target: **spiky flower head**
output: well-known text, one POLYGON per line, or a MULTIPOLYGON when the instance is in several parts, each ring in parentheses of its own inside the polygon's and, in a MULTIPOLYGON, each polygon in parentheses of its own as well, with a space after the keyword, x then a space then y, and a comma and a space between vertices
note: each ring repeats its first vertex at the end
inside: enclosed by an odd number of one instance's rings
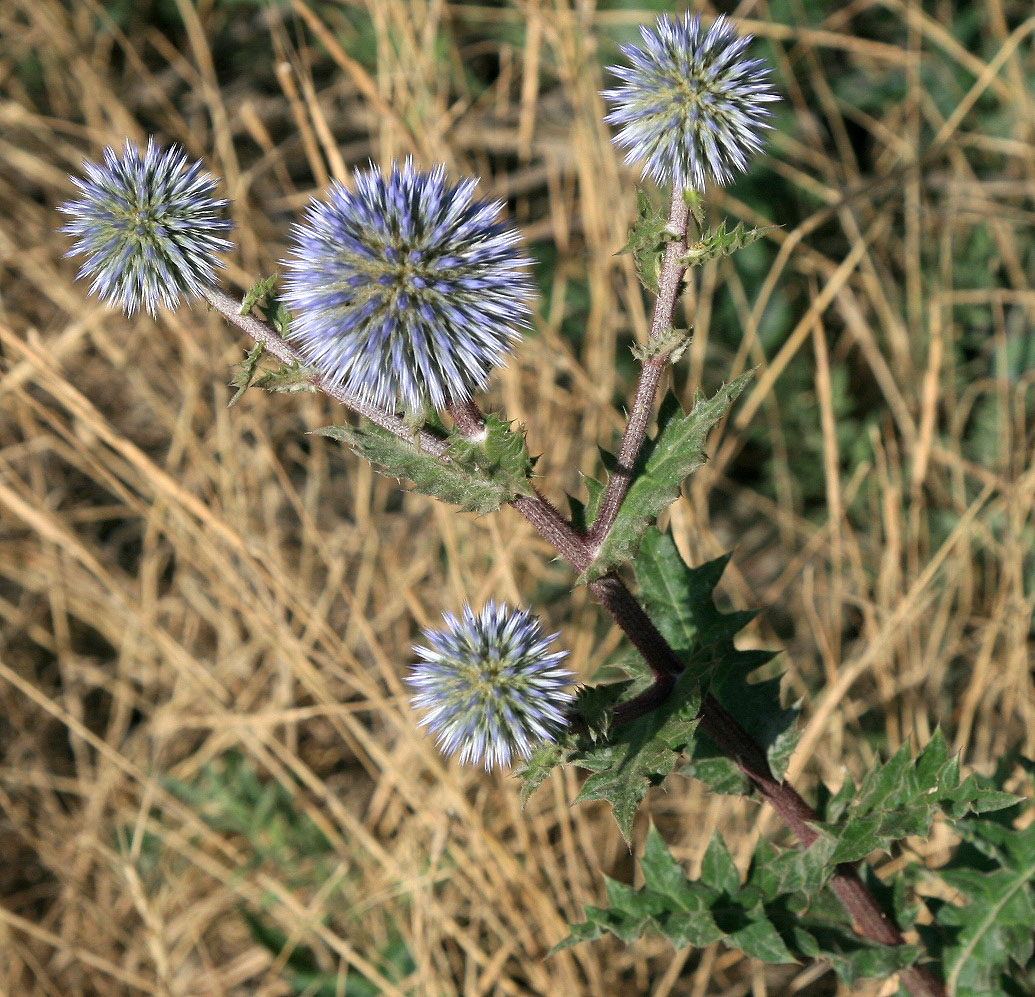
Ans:
POLYGON ((313 201, 294 233, 293 258, 286 260, 285 302, 294 313, 290 333, 310 362, 333 380, 384 409, 400 407, 415 415, 467 400, 485 385, 493 367, 499 366, 529 318, 530 285, 523 271, 529 260, 520 255, 517 230, 497 220, 502 203, 473 199, 476 179, 448 183, 443 166, 421 173, 408 158, 401 167, 394 163, 386 177, 377 167, 355 172, 354 192, 334 181, 325 201, 313 201))
POLYGON ((644 161, 643 176, 651 176, 657 182, 703 191, 709 179, 726 185, 736 172, 745 172, 749 156, 762 148, 761 133, 770 126, 765 123, 770 114, 766 105, 779 99, 771 86, 763 61, 743 57, 752 36, 739 37, 729 19, 720 15, 706 32, 696 15, 686 14, 681 18, 659 17, 653 31, 642 26, 643 48, 625 44, 621 50, 631 65, 609 67, 624 85, 602 93, 613 109, 604 120, 621 127, 613 141, 627 150, 626 163, 644 161))
POLYGON ((76 278, 93 277, 90 292, 131 315, 142 305, 154 317, 159 304, 174 308, 183 292, 199 296, 215 279, 215 270, 223 265, 215 254, 231 248, 231 243, 219 236, 233 225, 219 216, 229 202, 211 196, 218 182, 203 171, 201 161, 189 162, 187 153, 175 144, 163 152, 150 137, 144 155, 127 139, 120 157, 110 146, 103 151, 103 164, 84 162, 85 179, 70 177, 83 197, 63 204, 58 209, 72 218, 61 230, 79 238, 68 255, 87 255, 76 278))
POLYGON ((449 756, 459 752, 459 762, 505 767, 515 758, 528 758, 537 744, 554 740, 566 725, 564 712, 575 696, 567 690, 575 676, 560 665, 568 652, 547 650, 558 634, 540 638, 540 622, 525 610, 510 611, 505 603, 488 602, 479 614, 466 604, 459 619, 450 613, 444 614, 445 627, 439 630, 427 629, 423 635, 427 645, 413 647, 418 659, 406 681, 418 692, 411 702, 415 709, 428 711, 421 723, 437 734, 438 747, 449 756))

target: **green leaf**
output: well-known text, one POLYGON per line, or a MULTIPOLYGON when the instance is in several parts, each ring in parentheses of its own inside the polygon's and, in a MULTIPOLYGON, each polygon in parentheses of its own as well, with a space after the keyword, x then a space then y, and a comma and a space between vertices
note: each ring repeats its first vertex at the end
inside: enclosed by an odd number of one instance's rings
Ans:
MULTIPOLYGON (((722 614, 714 604, 713 592, 728 561, 726 556, 691 569, 683 561, 671 536, 651 527, 646 533, 633 565, 646 612, 683 662, 692 663, 702 681, 709 683, 709 690, 755 738, 764 749, 775 774, 781 778, 797 739, 797 708, 783 709, 779 699, 779 677, 749 684, 748 676, 772 659, 772 654, 761 650, 741 651, 734 646, 734 637, 755 615, 752 611, 722 614)), ((746 795, 751 786, 736 764, 725 757, 706 735, 694 739, 688 764, 680 773, 700 779, 717 792, 746 795)))
POLYGON ((264 352, 264 346, 258 343, 247 352, 244 360, 235 365, 230 385, 237 389, 228 403, 228 407, 232 407, 238 402, 252 382, 257 371, 259 362, 264 352))
POLYGON ((685 351, 690 342, 690 330, 670 327, 667 331, 651 339, 643 346, 636 344, 630 347, 632 353, 635 358, 642 362, 652 357, 667 354, 671 363, 677 363, 685 351))
POLYGON ((648 194, 640 189, 637 193, 637 221, 632 225, 627 243, 616 255, 631 253, 638 276, 645 287, 656 294, 659 289, 659 280, 665 244, 678 237, 668 229, 667 217, 655 208, 648 194))
POLYGON ((887 851, 893 843, 907 836, 927 836, 936 812, 942 810, 955 819, 966 814, 998 810, 1015 804, 1019 798, 995 789, 990 779, 973 775, 960 782, 958 760, 949 757, 944 737, 939 728, 915 761, 911 759, 908 747, 904 745, 891 759, 871 770, 857 789, 849 779, 828 805, 824 829, 837 838, 838 843, 830 861, 834 863, 857 861, 875 850, 887 851))
POLYGON ((582 721, 554 744, 541 746, 519 773, 525 783, 522 794, 524 800, 539 786, 551 768, 558 764, 576 765, 592 772, 575 801, 607 800, 624 839, 629 842, 636 811, 648 788, 661 783, 672 770, 694 735, 700 703, 699 683, 689 669, 678 678, 670 695, 651 713, 617 727, 610 726, 610 715, 615 705, 636 695, 651 681, 646 677, 580 691, 573 710, 582 721))
POLYGON ((863 978, 887 976, 914 963, 921 953, 918 947, 873 945, 856 935, 841 905, 823 885, 832 840, 821 837, 810 849, 778 852, 764 842, 759 846, 746 882, 742 884, 727 850, 719 836, 713 836, 705 856, 700 880, 689 880, 652 825, 648 832, 641 863, 644 885, 639 890, 607 879, 608 907, 585 907, 586 922, 571 927, 571 934, 555 947, 554 952, 610 932, 628 943, 650 928, 664 936, 677 948, 689 946, 703 947, 718 941, 768 963, 793 963, 803 956, 828 960, 842 980, 850 985, 863 978))
POLYGON ((317 391, 310 379, 318 372, 314 369, 295 361, 290 364, 281 364, 274 370, 266 371, 254 381, 254 386, 273 392, 285 393, 312 392, 317 391))
POLYGON ((647 790, 653 785, 658 785, 674 768, 679 756, 691 740, 698 724, 697 715, 700 705, 700 688, 696 676, 687 671, 678 678, 672 691, 665 701, 647 715, 610 731, 608 742, 567 761, 588 769, 593 773, 583 785, 575 801, 605 800, 610 804, 613 815, 624 838, 629 842, 636 812, 647 790))
POLYGON ((588 494, 588 499, 585 503, 569 495, 569 502, 573 527, 582 532, 587 532, 596 517, 604 492, 604 485, 595 479, 584 475, 584 480, 588 494))
POLYGON ((248 315, 253 308, 270 294, 279 276, 275 273, 258 281, 245 295, 239 310, 239 315, 248 315))
POLYGON ((244 296, 239 313, 244 316, 257 307, 266 321, 283 337, 287 335, 290 323, 290 314, 280 302, 273 289, 278 277, 277 273, 257 282, 244 296))
POLYGON ((934 911, 937 929, 920 928, 929 951, 941 961, 949 994, 958 997, 1025 992, 1026 968, 1030 970, 1035 942, 1035 823, 1016 831, 1009 821, 969 818, 957 825, 965 840, 948 865, 938 870, 936 875, 965 897, 963 905, 927 901, 934 911))
POLYGON ((531 495, 533 491, 530 480, 533 472, 534 463, 527 448, 523 425, 516 431, 493 413, 485 417, 485 430, 482 438, 474 442, 457 434, 452 434, 449 439, 448 456, 454 463, 465 469, 474 477, 498 487, 502 503, 520 494, 531 495))
POLYGON ((700 880, 688 880, 682 868, 671 855, 655 827, 650 826, 641 863, 645 886, 637 890, 611 881, 607 881, 609 908, 585 907, 586 923, 572 926, 572 933, 556 947, 555 951, 601 935, 605 930, 628 942, 638 938, 648 927, 662 934, 678 949, 690 945, 702 947, 721 940, 753 957, 769 962, 796 962, 756 890, 742 888, 735 868, 721 839, 714 836, 709 846, 700 880))
POLYGON ((718 890, 733 894, 739 889, 740 882, 738 873, 730 855, 717 831, 714 830, 702 861, 701 874, 701 880, 708 885, 718 890))
POLYGON ((710 260, 731 255, 738 250, 758 240, 769 231, 779 226, 769 226, 747 229, 741 222, 731 230, 727 231, 725 219, 718 227, 705 233, 702 238, 688 245, 686 253, 680 260, 685 267, 701 265, 710 260))
POLYGON ((710 431, 742 390, 751 376, 749 371, 722 388, 708 401, 699 395, 691 412, 686 414, 673 394, 669 394, 660 407, 656 437, 644 445, 632 482, 610 530, 602 542, 593 561, 578 581, 588 583, 634 557, 645 532, 659 514, 679 496, 680 487, 685 478, 705 462, 704 444, 710 431))
POLYGON ((440 458, 420 449, 415 445, 372 423, 364 423, 361 427, 340 426, 325 427, 314 432, 347 444, 358 455, 369 461, 379 471, 389 477, 411 480, 415 490, 476 513, 485 514, 494 511, 513 497, 508 477, 513 468, 513 454, 504 446, 505 454, 499 453, 494 442, 491 456, 488 449, 481 449, 476 456, 458 435, 449 439, 448 455, 457 454, 457 460, 440 458))

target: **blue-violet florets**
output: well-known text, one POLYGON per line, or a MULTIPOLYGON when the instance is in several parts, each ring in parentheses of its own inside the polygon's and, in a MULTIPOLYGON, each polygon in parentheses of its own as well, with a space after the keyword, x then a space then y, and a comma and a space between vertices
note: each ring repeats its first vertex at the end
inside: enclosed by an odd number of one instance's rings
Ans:
POLYGON ((61 231, 79 237, 69 255, 88 255, 77 277, 93 276, 90 292, 131 315, 141 306, 155 317, 159 303, 174 308, 183 292, 198 296, 215 281, 215 270, 223 265, 214 254, 230 249, 232 244, 219 235, 233 226, 219 215, 229 202, 211 196, 218 182, 203 171, 201 161, 190 163, 186 152, 176 144, 163 152, 150 137, 143 157, 127 138, 121 157, 110 147, 103 151, 103 165, 84 161, 85 179, 71 178, 83 197, 63 204, 58 209, 72 218, 61 231))
POLYGON ((747 168, 748 156, 762 149, 761 132, 770 127, 764 120, 770 115, 766 105, 779 99, 768 80, 769 72, 762 61, 743 57, 752 36, 739 37, 729 19, 720 15, 706 32, 697 17, 688 13, 681 18, 659 17, 655 29, 641 28, 644 46, 623 45, 621 50, 632 65, 609 67, 624 85, 602 93, 613 108, 605 120, 621 127, 613 141, 627 150, 626 163, 644 161, 643 176, 649 175, 657 182, 703 191, 709 179, 724 185, 747 168))
POLYGON ((337 383, 389 411, 399 406, 416 415, 469 399, 473 391, 483 388, 493 367, 501 365, 521 327, 528 326, 530 285, 522 269, 530 262, 519 253, 517 230, 497 220, 502 203, 472 199, 476 180, 447 183, 443 166, 421 173, 408 158, 401 168, 394 163, 387 177, 376 167, 356 172, 354 193, 334 181, 325 201, 313 201, 294 233, 293 257, 286 261, 285 302, 294 313, 290 333, 310 362, 337 383))
POLYGON ((566 725, 565 710, 575 697, 568 689, 575 676, 560 665, 568 652, 547 650, 557 635, 541 638, 539 621, 525 610, 510 611, 506 604, 489 601, 478 614, 466 604, 459 619, 450 613, 444 614, 445 628, 423 631, 427 645, 413 648, 419 659, 406 680, 418 693, 412 700, 413 708, 428 711, 421 723, 436 733, 440 750, 449 755, 459 752, 460 763, 484 764, 485 769, 507 765, 515 758, 527 759, 537 744, 554 740, 566 725))

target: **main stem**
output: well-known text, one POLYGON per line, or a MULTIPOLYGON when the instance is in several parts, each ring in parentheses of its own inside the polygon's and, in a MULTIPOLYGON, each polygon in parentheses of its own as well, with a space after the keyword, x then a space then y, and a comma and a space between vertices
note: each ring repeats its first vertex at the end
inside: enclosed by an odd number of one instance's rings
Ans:
MULTIPOLYGON (((589 539, 595 547, 605 539, 613 524, 629 487, 652 414, 659 382, 668 361, 670 351, 663 351, 650 356, 644 361, 633 404, 623 436, 615 469, 610 476, 595 520, 589 532, 589 539)), ((649 342, 655 342, 666 333, 672 325, 675 307, 679 297, 686 268, 681 262, 687 251, 687 234, 689 222, 689 209, 680 187, 674 185, 670 201, 668 228, 674 239, 667 243, 663 257, 656 298, 649 333, 649 342)))
MULTIPOLYGON (((775 779, 763 749, 711 694, 705 695, 699 714, 700 727, 757 787, 805 848, 819 837, 810 825, 820 818, 790 784, 775 779)), ((649 712, 666 699, 683 664, 617 574, 610 573, 592 582, 588 587, 641 654, 655 676, 655 682, 642 694, 615 711, 615 723, 626 723, 649 712)), ((905 943, 901 933, 861 880, 853 864, 839 864, 829 883, 853 920, 855 928, 863 937, 878 943, 895 946, 905 943)), ((519 496, 511 502, 517 511, 581 573, 592 562, 597 542, 576 529, 537 491, 531 496, 519 496)), ((342 388, 315 371, 308 380, 316 388, 385 429, 441 458, 446 447, 440 437, 422 430, 415 434, 411 426, 342 388)), ((251 315, 241 315, 239 303, 219 290, 207 289, 204 298, 227 319, 283 363, 305 365, 302 355, 267 324, 251 315)), ((945 989, 927 969, 915 967, 902 971, 901 979, 913 997, 945 997, 945 989)), ((457 428, 466 436, 477 436, 482 430, 481 412, 470 402, 449 407, 457 428)), ((641 409, 641 394, 646 397, 643 376, 634 411, 641 409)), ((648 408, 652 407, 658 379, 654 376, 648 408)), ((628 481, 618 497, 619 504, 628 486, 628 481)), ((642 430, 636 447, 642 444, 642 430)), ((673 198, 672 215, 677 211, 673 198)))

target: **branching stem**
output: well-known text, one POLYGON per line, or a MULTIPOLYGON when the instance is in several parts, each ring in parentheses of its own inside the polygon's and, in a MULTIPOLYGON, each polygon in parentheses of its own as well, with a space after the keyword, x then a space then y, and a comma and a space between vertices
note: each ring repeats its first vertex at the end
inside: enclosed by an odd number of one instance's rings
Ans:
MULTIPOLYGON (((819 837, 811 825, 819 817, 790 784, 778 780, 772 773, 764 750, 710 693, 704 697, 699 715, 700 729, 710 737, 725 756, 734 761, 770 803, 805 848, 819 837)), ((654 683, 637 698, 621 705, 615 713, 614 723, 628 723, 652 711, 668 696, 683 665, 622 580, 613 571, 589 584, 590 590, 641 654, 654 675, 654 683)), ((537 492, 532 496, 518 496, 511 504, 580 574, 591 563, 599 538, 576 531, 546 498, 537 492)), ((901 933, 860 878, 853 864, 839 865, 829 883, 864 938, 893 947, 905 943, 901 933)), ((442 458, 446 447, 440 438, 422 430, 416 437, 413 428, 400 419, 377 408, 314 372, 310 379, 314 387, 401 438, 413 442, 418 438, 426 451, 442 458)), ((222 292, 211 288, 204 297, 221 314, 284 364, 305 363, 300 353, 267 323, 251 315, 240 315, 240 304, 222 292)), ((626 433, 621 452, 631 459, 619 461, 632 471, 644 434, 665 359, 655 369, 650 359, 645 364, 633 409, 639 428, 626 433)), ((652 337, 669 325, 683 270, 669 262, 685 243, 686 207, 680 195, 681 216, 674 196, 669 220, 684 233, 683 243, 670 243, 663 264, 662 289, 670 288, 669 304, 663 307, 660 293, 652 325, 652 337)), ((913 997, 945 997, 945 989, 926 968, 914 967, 902 972, 902 980, 913 997)), ((473 439, 482 431, 483 419, 477 407, 471 402, 450 406, 449 411, 461 433, 473 439)), ((628 474, 623 486, 608 487, 615 514, 628 487, 628 474)))
MULTIPOLYGON (((651 417, 660 380, 669 358, 669 350, 649 357, 644 361, 635 396, 618 455, 617 465, 610 476, 595 520, 589 532, 589 537, 594 548, 599 547, 612 527, 631 482, 651 417)), ((649 333, 649 341, 654 341, 665 335, 672 324, 675 307, 681 291, 685 269, 680 260, 686 254, 689 210, 681 189, 673 187, 667 227, 679 236, 666 245, 658 284, 659 288, 654 307, 649 333)))

